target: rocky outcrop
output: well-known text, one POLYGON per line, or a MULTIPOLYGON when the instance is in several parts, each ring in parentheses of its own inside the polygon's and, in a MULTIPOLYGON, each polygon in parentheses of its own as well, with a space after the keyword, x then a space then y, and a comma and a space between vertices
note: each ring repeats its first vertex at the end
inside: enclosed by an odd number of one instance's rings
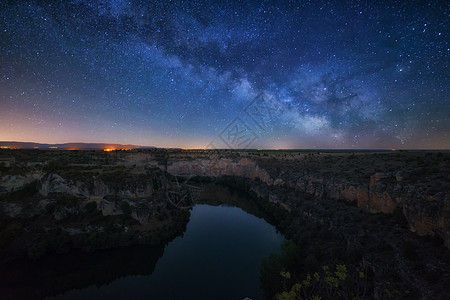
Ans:
MULTIPOLYGON (((424 186, 411 181, 411 177, 421 176, 421 169, 414 169, 367 173, 370 168, 364 168, 363 176, 342 176, 341 172, 346 170, 342 165, 338 165, 329 172, 322 172, 313 168, 314 160, 306 156, 289 160, 273 157, 252 157, 246 153, 208 152, 200 152, 192 153, 179 151, 172 153, 157 152, 153 153, 117 153, 117 165, 137 166, 147 171, 139 174, 123 173, 120 169, 108 168, 102 173, 87 178, 71 179, 52 173, 46 175, 36 171, 25 175, 6 175, 0 178, 0 194, 15 191, 36 180, 40 181, 39 193, 45 197, 55 194, 68 194, 79 198, 100 200, 107 196, 113 196, 128 199, 151 197, 155 192, 155 188, 166 185, 165 171, 172 175, 185 177, 198 176, 217 178, 224 176, 232 176, 250 179, 257 183, 252 188, 257 195, 282 203, 272 188, 279 187, 310 194, 318 198, 327 198, 353 202, 367 212, 391 214, 397 211, 401 211, 409 224, 411 230, 420 235, 437 235, 443 239, 446 246, 450 249, 450 196, 448 191, 435 192, 424 186)), ((145 223, 146 215, 144 207, 141 215, 136 214, 135 218, 145 223)), ((346 167, 357 158, 343 155, 346 167)), ((326 160, 318 161, 315 166, 319 168, 326 164, 326 160)), ((368 163, 372 156, 367 156, 366 160, 362 159, 359 163, 368 163)), ((7 210, 14 214, 17 209, 10 206, 7 210)))
POLYGON ((0 180, 0 195, 7 193, 16 191, 22 189, 24 186, 33 182, 40 179, 43 175, 43 173, 39 172, 30 172, 32 173, 28 173, 19 175, 6 175, 1 177, 0 180))
MULTIPOLYGON (((361 182, 359 178, 353 181, 341 178, 338 174, 326 176, 322 174, 306 174, 301 170, 278 170, 270 172, 266 170, 258 159, 242 158, 214 158, 184 159, 180 157, 176 157, 169 160, 167 170, 170 174, 180 176, 199 176, 218 177, 226 175, 259 180, 267 186, 280 186, 311 194, 320 198, 327 197, 331 199, 336 199, 356 202, 359 207, 368 212, 392 214, 398 209, 403 213, 412 231, 420 235, 437 235, 443 239, 446 247, 450 249, 450 194, 443 192, 428 196, 427 191, 404 181, 410 175, 405 171, 391 172, 378 172, 370 176, 369 182, 361 182)), ((261 188, 256 190, 260 196, 269 196, 260 192, 264 191, 270 195, 270 191, 261 188)))
POLYGON ((259 178, 261 180, 266 183, 272 184, 273 181, 267 171, 259 167, 259 165, 254 161, 248 158, 241 158, 233 159, 229 158, 207 159, 200 158, 202 159, 196 159, 186 160, 182 159, 170 160, 167 167, 167 172, 173 175, 182 176, 188 176, 192 175, 197 176, 204 176, 217 177, 225 175, 243 177, 253 179, 259 178))
POLYGON ((57 174, 51 173, 41 179, 41 186, 39 190, 40 195, 46 197, 53 194, 67 194, 82 198, 89 198, 89 192, 84 183, 79 181, 73 182, 67 181, 57 174))
POLYGON ((0 201, 0 213, 9 217, 14 218, 16 217, 27 218, 38 216, 44 213, 46 208, 48 204, 53 202, 47 199, 44 199, 32 204, 22 201, 14 201, 8 202, 4 201, 0 201))
MULTIPOLYGON (((32 172, 32 173, 21 175, 6 175, 0 178, 0 195, 24 189, 25 186, 34 182, 39 182, 38 189, 39 194, 44 197, 60 194, 64 194, 84 199, 89 199, 93 197, 101 198, 109 195, 132 198, 149 197, 155 193, 154 184, 151 177, 142 181, 142 178, 137 178, 134 180, 133 176, 129 174, 124 174, 127 178, 129 182, 125 184, 120 182, 122 184, 108 183, 98 177, 93 176, 87 180, 76 180, 65 178, 55 173, 32 172)), ((161 185, 162 178, 157 178, 157 184, 161 185)))
POLYGON ((143 183, 133 182, 135 183, 125 186, 120 186, 112 184, 105 183, 102 179, 94 177, 92 183, 92 188, 89 192, 89 197, 99 197, 101 198, 110 195, 121 197, 133 198, 146 197, 150 197, 155 191, 151 179, 150 179, 143 183))

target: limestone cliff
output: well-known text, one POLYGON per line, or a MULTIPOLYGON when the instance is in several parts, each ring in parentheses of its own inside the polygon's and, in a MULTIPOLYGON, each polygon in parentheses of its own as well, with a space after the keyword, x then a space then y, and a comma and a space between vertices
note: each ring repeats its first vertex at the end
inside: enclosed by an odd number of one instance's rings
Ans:
MULTIPOLYGON (((284 164, 268 159, 241 157, 211 157, 187 158, 174 156, 169 159, 167 170, 170 174, 180 176, 202 176, 217 177, 225 175, 243 177, 251 179, 258 179, 268 186, 280 186, 311 194, 319 198, 327 197, 333 199, 339 199, 356 202, 359 207, 369 212, 391 214, 397 209, 401 210, 409 224, 411 231, 415 232, 420 235, 437 235, 443 239, 446 247, 450 249, 450 193, 446 192, 431 193, 425 188, 404 181, 405 174, 401 172, 377 172, 373 174, 364 182, 360 177, 352 178, 344 178, 338 174, 330 174, 326 175, 319 172, 306 172, 301 169, 295 169, 289 168, 289 164, 284 164)), ((258 189, 263 190, 270 195, 270 189, 258 189)), ((271 196, 261 194, 259 196, 271 196)))
MULTIPOLYGON (((167 152, 154 152, 121 153, 109 154, 109 160, 114 162, 118 169, 107 168, 85 178, 73 178, 69 175, 36 171, 30 171, 20 175, 5 174, 0 179, 0 195, 17 190, 36 180, 40 182, 39 194, 46 197, 53 193, 63 193, 82 198, 95 200, 110 195, 125 198, 149 197, 155 193, 155 187, 165 186, 166 177, 162 175, 166 170, 169 174, 183 177, 198 176, 218 178, 226 175, 253 179, 257 184, 252 188, 255 193, 276 202, 283 202, 272 187, 280 187, 294 191, 307 193, 322 198, 345 200, 356 203, 359 207, 368 212, 391 214, 400 210, 408 222, 410 229, 420 235, 436 235, 443 239, 446 247, 450 249, 450 185, 447 173, 449 157, 434 157, 428 154, 385 154, 379 155, 373 154, 351 155, 347 154, 329 155, 299 154, 271 154, 263 156, 249 152, 167 152), (125 174, 119 170, 121 165, 130 168, 134 166, 142 168, 142 173, 125 174)), ((11 214, 15 215, 17 211, 10 207, 11 214)), ((80 169, 79 174, 89 174, 80 169)), ((289 208, 289 203, 284 203, 285 208, 289 208)))
POLYGON ((22 189, 26 185, 32 183, 32 182, 40 179, 44 174, 38 171, 32 171, 34 172, 29 172, 25 174, 16 174, 18 175, 8 174, 0 177, 0 195, 22 189))

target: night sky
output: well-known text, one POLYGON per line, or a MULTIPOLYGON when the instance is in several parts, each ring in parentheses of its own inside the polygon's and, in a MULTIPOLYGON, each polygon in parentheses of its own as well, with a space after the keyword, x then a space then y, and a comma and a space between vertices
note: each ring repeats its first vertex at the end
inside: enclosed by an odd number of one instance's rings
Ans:
POLYGON ((170 147, 195 148, 211 147, 224 148, 422 148, 450 148, 449 45, 448 29, 450 10, 447 1, 145 1, 3 1, 0 5, 0 140, 58 143, 67 142, 109 142, 170 147))

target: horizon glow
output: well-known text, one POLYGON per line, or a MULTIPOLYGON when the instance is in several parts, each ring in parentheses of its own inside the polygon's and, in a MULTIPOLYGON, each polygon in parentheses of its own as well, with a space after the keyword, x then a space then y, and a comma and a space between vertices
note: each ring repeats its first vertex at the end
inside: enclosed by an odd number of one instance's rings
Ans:
POLYGON ((64 143, 73 142, 127 144, 172 148, 204 148, 212 142, 215 148, 231 148, 224 140, 235 121, 245 124, 252 134, 251 144, 243 148, 279 149, 450 149, 450 100, 448 92, 450 51, 448 31, 449 12, 446 1, 413 1, 403 2, 375 1, 369 4, 356 1, 264 1, 231 2, 227 1, 95 1, 80 0, 59 2, 33 0, 29 1, 8 1, 0 6, 0 140, 46 143, 64 143), (262 125, 247 112, 261 93, 275 108, 269 122, 262 125))

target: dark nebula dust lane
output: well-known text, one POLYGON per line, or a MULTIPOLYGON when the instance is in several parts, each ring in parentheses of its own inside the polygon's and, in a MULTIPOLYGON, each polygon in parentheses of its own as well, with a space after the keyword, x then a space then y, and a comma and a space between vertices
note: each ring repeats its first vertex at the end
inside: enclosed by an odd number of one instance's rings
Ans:
POLYGON ((448 92, 450 51, 448 31, 450 12, 447 1, 136 1, 109 0, 105 1, 3 1, 0 5, 0 140, 30 141, 56 143, 76 141, 129 143, 165 147, 201 148, 213 142, 215 148, 291 148, 450 148, 450 98, 448 92), (247 137, 229 138, 232 128, 246 131, 247 137), (253 101, 262 94, 264 101, 253 101))

